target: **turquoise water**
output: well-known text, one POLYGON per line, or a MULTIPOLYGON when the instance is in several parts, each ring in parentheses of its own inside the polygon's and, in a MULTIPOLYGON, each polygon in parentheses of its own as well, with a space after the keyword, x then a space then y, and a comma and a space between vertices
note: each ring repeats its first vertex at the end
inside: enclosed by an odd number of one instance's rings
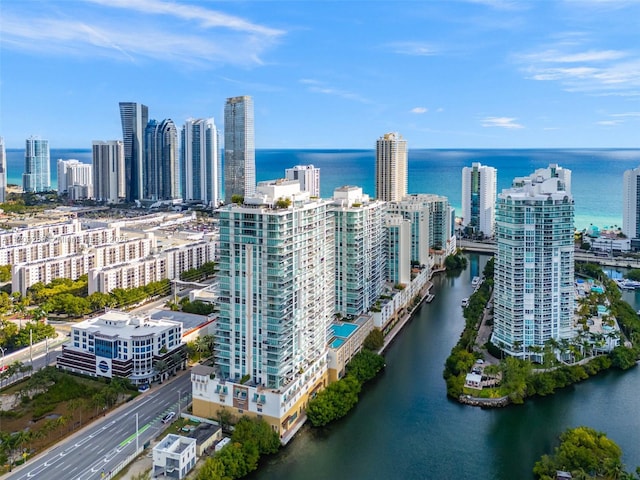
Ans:
POLYGON ((348 338, 355 330, 357 330, 358 326, 354 324, 335 324, 331 326, 331 327, 335 336, 344 338, 348 338))
MULTIPOLYGON (((410 193, 431 193, 446 196, 460 215, 461 197, 461 169, 475 161, 498 169, 498 191, 508 187, 514 177, 528 175, 538 168, 546 167, 550 163, 556 163, 565 168, 572 170, 572 188, 576 209, 575 225, 579 229, 587 228, 591 223, 601 228, 622 225, 622 181, 624 171, 640 166, 640 149, 568 149, 466 150, 445 149, 432 150, 420 149, 409 151, 409 182, 408 189, 410 193)), ((284 177, 284 169, 300 164, 313 164, 321 169, 321 195, 326 198, 331 197, 335 188, 345 185, 361 186, 366 194, 374 197, 375 150, 284 150, 264 149, 256 151, 256 169, 258 181, 284 177)), ((91 163, 91 151, 86 149, 51 149, 51 166, 52 184, 56 186, 56 163, 58 158, 68 159, 74 158, 86 163, 91 163)), ((7 150, 7 166, 9 183, 20 184, 24 165, 24 150, 7 150)))

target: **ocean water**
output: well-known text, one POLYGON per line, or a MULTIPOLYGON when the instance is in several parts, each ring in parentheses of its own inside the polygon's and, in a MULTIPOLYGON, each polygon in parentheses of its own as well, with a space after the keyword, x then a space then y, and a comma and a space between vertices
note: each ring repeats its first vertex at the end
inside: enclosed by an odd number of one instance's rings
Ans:
MULTIPOLYGON (((430 193, 446 196, 459 215, 461 211, 461 169, 476 162, 497 168, 498 174, 498 191, 509 187, 513 178, 530 174, 536 169, 546 167, 552 162, 572 171, 572 191, 576 207, 575 227, 581 230, 592 224, 602 228, 622 225, 622 184, 624 171, 640 166, 640 149, 460 149, 415 149, 409 151, 408 184, 409 193, 430 193)), ((346 185, 360 186, 366 194, 374 197, 375 150, 364 150, 258 149, 256 153, 256 175, 258 181, 284 177, 284 169, 297 165, 312 164, 320 168, 321 196, 327 198, 331 197, 335 188, 346 185)), ((57 186, 56 175, 56 159, 74 159, 91 164, 91 149, 51 149, 51 174, 53 187, 57 186)), ((21 177, 24 167, 24 150, 8 149, 7 154, 8 182, 21 185, 21 177)))

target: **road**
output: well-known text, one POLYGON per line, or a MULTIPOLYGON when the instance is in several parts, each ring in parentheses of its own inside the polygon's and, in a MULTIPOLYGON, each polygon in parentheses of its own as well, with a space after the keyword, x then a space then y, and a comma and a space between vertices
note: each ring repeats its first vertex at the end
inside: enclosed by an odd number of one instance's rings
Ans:
POLYGON ((161 422, 162 417, 170 411, 178 412, 179 395, 182 399, 180 406, 184 409, 191 397, 191 384, 190 375, 188 371, 169 382, 154 387, 131 402, 120 407, 102 419, 93 423, 34 458, 3 477, 7 480, 37 480, 43 478, 73 480, 107 480, 111 477, 110 472, 128 457, 136 453, 136 443, 140 448, 155 437, 168 426, 161 422), (136 442, 136 422, 138 427, 138 438, 136 442))

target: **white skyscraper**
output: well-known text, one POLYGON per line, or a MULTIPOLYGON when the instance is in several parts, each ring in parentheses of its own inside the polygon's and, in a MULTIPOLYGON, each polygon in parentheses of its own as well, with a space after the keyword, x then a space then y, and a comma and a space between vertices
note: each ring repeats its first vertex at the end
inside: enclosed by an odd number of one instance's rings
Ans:
POLYGON ((495 168, 481 165, 480 163, 474 162, 471 167, 464 167, 462 170, 462 225, 468 228, 468 233, 473 234, 481 233, 486 237, 494 237, 495 206, 497 193, 497 171, 495 168))
POLYGON ((320 197, 320 169, 315 167, 312 165, 299 165, 285 170, 285 178, 289 180, 299 180, 302 191, 307 191, 314 197, 320 197))
POLYGON ((375 181, 376 195, 376 199, 387 201, 399 201, 407 194, 408 176, 407 142, 397 133, 387 133, 377 140, 376 147, 375 181))
POLYGON ((93 151, 93 175, 94 197, 97 201, 109 203, 117 203, 124 200, 126 196, 126 174, 124 150, 124 145, 122 141, 116 140, 110 141, 93 141, 92 147, 93 151))
POLYGON ((640 238, 640 166, 634 169, 625 171, 623 178, 623 217, 622 232, 631 240, 640 238))
POLYGON ((497 197, 495 238, 497 243, 494 279, 494 328, 491 342, 511 355, 522 357, 526 356, 531 346, 542 346, 551 338, 556 340, 572 337, 572 322, 574 311, 574 252, 573 233, 574 223, 574 204, 571 192, 571 171, 553 164, 545 169, 538 169, 528 177, 514 179, 512 188, 503 190, 497 197))
POLYGON ((182 197, 185 202, 200 202, 206 205, 216 206, 221 199, 221 167, 218 142, 218 133, 213 118, 207 119, 188 119, 183 126, 181 134, 182 141, 181 158, 182 197))
POLYGON ((6 158, 6 152, 3 137, 0 137, 0 203, 4 203, 6 200, 7 177, 6 158))
POLYGON ((57 164, 57 172, 58 194, 67 193, 77 198, 92 198, 93 194, 93 180, 92 165, 83 163, 75 159, 66 160, 58 159, 57 164))

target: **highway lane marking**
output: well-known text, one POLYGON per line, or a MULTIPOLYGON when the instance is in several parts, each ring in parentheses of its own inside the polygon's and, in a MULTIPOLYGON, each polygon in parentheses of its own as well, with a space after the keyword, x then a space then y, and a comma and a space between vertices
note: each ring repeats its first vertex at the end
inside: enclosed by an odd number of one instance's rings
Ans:
POLYGON ((133 434, 119 444, 119 447, 122 447, 131 442, 136 436, 137 435, 139 436, 151 426, 151 423, 148 423, 138 430, 138 432, 133 433, 133 434))

